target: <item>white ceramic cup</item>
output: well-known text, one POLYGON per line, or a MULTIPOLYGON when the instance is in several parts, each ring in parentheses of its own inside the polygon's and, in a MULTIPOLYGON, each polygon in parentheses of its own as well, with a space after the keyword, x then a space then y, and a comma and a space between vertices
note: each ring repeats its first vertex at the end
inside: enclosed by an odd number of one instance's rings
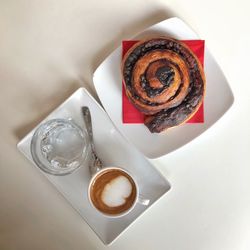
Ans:
POLYGON ((91 205, 99 212, 103 215, 107 217, 113 218, 117 218, 125 215, 132 211, 136 205, 136 204, 140 204, 146 206, 148 206, 150 202, 150 200, 143 197, 140 193, 139 187, 138 184, 135 179, 128 171, 118 167, 105 167, 95 173, 92 177, 89 183, 88 190, 88 198, 91 205), (92 201, 90 191, 91 193, 91 188, 93 184, 93 183, 99 175, 108 170, 117 170, 121 171, 125 173, 131 177, 135 184, 136 190, 136 197, 133 203, 129 209, 119 214, 107 214, 103 212, 96 208, 92 201))

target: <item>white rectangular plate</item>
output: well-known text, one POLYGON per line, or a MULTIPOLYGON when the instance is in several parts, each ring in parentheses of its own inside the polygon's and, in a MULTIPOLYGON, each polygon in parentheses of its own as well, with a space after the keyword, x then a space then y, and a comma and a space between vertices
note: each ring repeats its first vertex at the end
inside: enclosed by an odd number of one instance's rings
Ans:
MULTIPOLYGON (((80 88, 62 104, 47 117, 43 122, 55 118, 71 118, 80 126, 84 126, 81 110, 81 106, 88 106, 90 110, 92 117, 94 141, 98 155, 106 166, 117 166, 128 170, 134 176, 138 183, 140 191, 144 196, 150 199, 151 205, 170 189, 170 184, 145 158, 134 146, 129 144, 114 127, 106 113, 90 94, 84 88, 80 88)), ((79 213, 96 233, 105 244, 109 244, 115 239, 139 216, 149 207, 144 206, 137 204, 133 210, 129 214, 117 219, 106 218, 95 210, 89 203, 87 196, 87 189, 90 176, 88 166, 82 166, 80 169, 71 174, 64 176, 55 176, 42 172, 55 186, 79 213)), ((23 138, 17 145, 19 150, 36 166, 32 159, 30 151, 30 142, 35 129, 33 129, 30 133, 23 138)))
MULTIPOLYGON (((142 124, 122 124, 122 79, 120 66, 121 62, 121 47, 119 47, 105 59, 103 63, 95 71, 93 79, 96 90, 101 101, 104 107, 111 119, 122 134, 140 150, 143 154, 149 158, 157 158, 177 149, 193 140, 205 131, 217 121, 230 107, 234 100, 233 95, 225 77, 215 60, 206 47, 205 52, 205 70, 207 85, 204 103, 204 108, 205 122, 197 124, 185 124, 176 128, 170 129, 163 133, 159 134, 154 134, 150 133, 146 126, 142 124)), ((148 28, 133 38, 139 40, 148 37, 163 35, 185 40, 199 39, 196 33, 186 24, 181 19, 174 17, 156 24, 148 28)))

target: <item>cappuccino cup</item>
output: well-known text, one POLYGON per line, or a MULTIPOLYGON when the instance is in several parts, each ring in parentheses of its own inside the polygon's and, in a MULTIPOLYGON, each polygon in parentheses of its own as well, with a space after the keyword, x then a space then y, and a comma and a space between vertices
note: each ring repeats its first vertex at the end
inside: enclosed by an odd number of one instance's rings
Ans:
POLYGON ((137 183, 130 173, 128 171, 118 167, 106 167, 103 168, 93 175, 90 181, 88 189, 88 197, 90 202, 92 206, 105 216, 110 217, 119 217, 123 216, 127 214, 134 208, 137 203, 148 206, 151 200, 143 198, 141 194, 137 183))

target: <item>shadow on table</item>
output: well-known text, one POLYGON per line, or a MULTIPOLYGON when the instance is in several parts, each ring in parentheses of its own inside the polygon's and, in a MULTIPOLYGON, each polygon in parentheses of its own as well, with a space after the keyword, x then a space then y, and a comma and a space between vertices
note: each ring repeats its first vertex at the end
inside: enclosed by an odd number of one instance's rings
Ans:
MULTIPOLYGON (((81 82, 73 82, 64 88, 64 91, 60 90, 60 93, 51 93, 51 95, 45 99, 43 99, 35 100, 33 104, 32 104, 35 110, 37 110, 37 116, 33 119, 30 121, 28 121, 15 129, 14 130, 14 135, 20 140, 27 134, 35 127, 44 119, 56 108, 63 102, 80 87, 83 87, 82 84, 81 82)), ((88 86, 83 86, 86 87, 89 91, 88 86)))
POLYGON ((96 55, 93 56, 92 68, 92 72, 93 74, 96 69, 107 56, 116 48, 120 45, 122 40, 127 39, 134 36, 135 35, 146 28, 154 24, 169 18, 174 17, 177 15, 171 10, 167 9, 160 9, 142 19, 137 21, 130 24, 125 28, 121 29, 121 32, 113 39, 112 39, 105 45, 103 47, 100 51, 97 51, 96 55))
MULTIPOLYGON (((46 117, 67 98, 75 91, 80 87, 85 87, 99 102, 99 99, 93 90, 93 86, 88 84, 89 81, 86 81, 86 79, 81 79, 84 77, 79 74, 79 81, 63 84, 64 89, 60 89, 60 93, 56 92, 50 94, 46 99, 42 98, 33 99, 31 104, 33 109, 37 111, 37 116, 30 121, 28 121, 14 129, 14 134, 19 141, 21 139, 29 132, 46 117)), ((107 44, 104 45, 102 49, 98 51, 93 55, 93 59, 90 63, 92 73, 105 58, 109 54, 117 47, 118 47, 123 39, 127 39, 132 36, 136 34, 142 30, 156 23, 171 17, 176 16, 172 11, 164 9, 160 9, 155 11, 150 15, 148 15, 144 18, 135 22, 129 24, 125 28, 121 27, 121 31, 115 38, 110 40, 107 44)))

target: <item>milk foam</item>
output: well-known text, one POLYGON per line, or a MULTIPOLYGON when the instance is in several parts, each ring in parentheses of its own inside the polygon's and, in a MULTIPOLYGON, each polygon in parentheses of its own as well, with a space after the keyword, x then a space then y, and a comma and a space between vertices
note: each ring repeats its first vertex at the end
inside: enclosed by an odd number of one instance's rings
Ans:
POLYGON ((130 182, 126 177, 122 176, 118 176, 107 184, 106 185, 102 193, 102 200, 107 206, 112 207, 116 207, 122 205, 126 202, 126 198, 129 197, 132 191, 132 186, 130 182))

